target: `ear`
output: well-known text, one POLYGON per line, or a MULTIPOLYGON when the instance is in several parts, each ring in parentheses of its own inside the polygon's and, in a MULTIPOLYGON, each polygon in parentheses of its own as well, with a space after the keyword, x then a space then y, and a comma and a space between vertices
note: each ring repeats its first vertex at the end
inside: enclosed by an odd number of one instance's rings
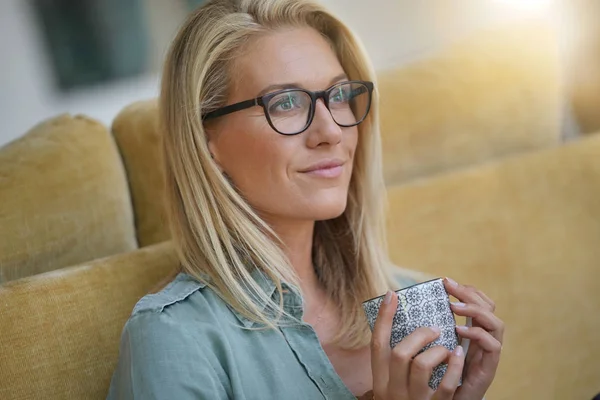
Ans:
POLYGON ((208 143, 207 143, 211 158, 212 158, 221 172, 223 172, 223 169, 220 163, 219 158, 219 152, 214 140, 212 140, 212 135, 208 135, 208 143))

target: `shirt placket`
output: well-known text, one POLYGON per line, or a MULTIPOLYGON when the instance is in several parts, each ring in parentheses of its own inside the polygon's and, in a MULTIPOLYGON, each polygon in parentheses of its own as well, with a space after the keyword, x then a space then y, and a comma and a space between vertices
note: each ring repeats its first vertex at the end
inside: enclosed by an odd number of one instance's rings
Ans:
MULTIPOLYGON (((355 400, 356 398, 347 388, 335 371, 320 343, 315 331, 310 325, 303 322, 296 322, 291 326, 286 326, 281 328, 283 334, 288 344, 297 358, 298 362, 302 365, 308 376, 317 387, 325 399, 332 400, 355 400)), ((298 321, 302 321, 303 313, 302 297, 297 293, 287 288, 284 292, 284 309, 298 321)))

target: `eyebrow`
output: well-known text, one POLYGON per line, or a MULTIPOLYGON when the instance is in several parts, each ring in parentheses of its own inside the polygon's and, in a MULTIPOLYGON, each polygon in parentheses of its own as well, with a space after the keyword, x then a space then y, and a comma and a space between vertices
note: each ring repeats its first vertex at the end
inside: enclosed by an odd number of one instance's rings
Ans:
MULTIPOLYGON (((260 97, 267 93, 272 91, 276 89, 280 90, 281 89, 291 89, 302 88, 302 85, 297 83, 282 83, 280 84, 273 84, 268 86, 260 91, 256 97, 260 97)), ((330 82, 329 86, 330 86, 341 80, 348 80, 348 76, 344 73, 343 73, 334 77, 330 82)))

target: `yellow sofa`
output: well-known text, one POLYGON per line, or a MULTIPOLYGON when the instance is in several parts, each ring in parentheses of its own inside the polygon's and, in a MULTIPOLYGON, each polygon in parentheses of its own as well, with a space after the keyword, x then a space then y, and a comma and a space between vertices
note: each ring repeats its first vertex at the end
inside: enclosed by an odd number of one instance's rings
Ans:
MULTIPOLYGON (((439 163, 431 156, 411 159, 411 174, 397 168, 389 149, 397 138, 419 130, 424 119, 414 115, 419 109, 397 114, 415 116, 396 123, 403 128, 395 133, 389 120, 398 116, 382 111, 389 191, 389 252, 398 264, 430 274, 447 275, 478 286, 497 301, 497 312, 507 323, 503 360, 488 399, 589 399, 600 390, 600 346, 597 341, 600 279, 600 134, 560 147, 558 99, 559 92, 547 87, 558 87, 557 78, 549 72, 547 85, 532 84, 531 93, 519 100, 508 94, 502 102, 491 91, 479 90, 464 107, 475 110, 483 104, 501 104, 487 119, 473 118, 479 113, 429 113, 428 126, 432 134, 428 154, 443 150, 445 163, 439 163), (498 135, 498 118, 511 118, 503 110, 529 107, 537 96, 545 107, 534 101, 535 113, 525 113, 514 122, 513 135, 498 135), (467 132, 478 135, 476 142, 486 156, 483 160, 472 146, 454 156, 451 150, 469 144, 467 132), (451 121, 454 130, 443 129, 451 121)), ((59 116, 40 125, 14 143, 0 149, 0 336, 0 399, 104 399, 118 355, 118 339, 123 325, 135 302, 171 274, 178 265, 165 230, 161 204, 160 133, 157 129, 155 101, 131 104, 114 120, 111 131, 87 117, 59 116)), ((419 77, 417 63, 408 67, 380 74, 380 82, 407 82, 405 76, 419 77)), ((423 78, 423 85, 405 86, 398 96, 422 95, 427 86, 433 103, 438 98, 430 80, 423 78)), ((443 55, 419 64, 426 71, 443 62, 443 55)), ((441 86, 451 86, 460 72, 458 67, 441 86)), ((394 92, 382 93, 382 104, 393 100, 394 92)), ((397 102, 399 108, 409 109, 412 104, 397 102)))
POLYGON ((114 142, 106 128, 90 118, 63 115, 41 123, 30 130, 25 137, 3 147, 0 154, 0 283, 23 277, 64 267, 111 255, 136 249, 137 243, 128 187, 127 178, 114 142))
POLYGON ((377 85, 381 95, 381 122, 386 181, 395 184, 450 170, 454 170, 503 156, 554 146, 561 142, 565 87, 556 31, 544 21, 526 21, 480 32, 476 35, 457 42, 428 58, 415 61, 398 69, 380 72, 377 85))
POLYGON ((600 329, 600 135, 596 135, 560 148, 540 151, 452 174, 415 182, 390 190, 389 237, 391 256, 397 263, 438 275, 448 275, 481 288, 497 302, 497 314, 507 323, 503 356, 496 380, 488 399, 590 399, 600 391, 600 344, 598 340, 600 329))
POLYGON ((150 291, 176 267, 177 259, 166 242, 127 253, 10 282, 0 287, 0 399, 57 399, 101 399, 106 398, 111 375, 115 367, 121 330, 135 303, 144 295, 150 291))

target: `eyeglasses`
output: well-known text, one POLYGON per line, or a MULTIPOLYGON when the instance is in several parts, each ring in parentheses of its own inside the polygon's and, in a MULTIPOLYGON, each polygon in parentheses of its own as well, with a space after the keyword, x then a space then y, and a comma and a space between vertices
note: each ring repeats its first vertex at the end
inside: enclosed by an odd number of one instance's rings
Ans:
POLYGON ((312 92, 304 89, 286 89, 274 92, 249 100, 229 105, 207 113, 202 116, 202 121, 212 119, 255 106, 262 106, 269 125, 278 133, 284 135, 295 135, 303 132, 312 124, 318 99, 322 99, 337 125, 344 127, 351 127, 360 124, 366 117, 370 109, 374 86, 372 82, 364 81, 347 81, 338 83, 323 91, 312 92))

